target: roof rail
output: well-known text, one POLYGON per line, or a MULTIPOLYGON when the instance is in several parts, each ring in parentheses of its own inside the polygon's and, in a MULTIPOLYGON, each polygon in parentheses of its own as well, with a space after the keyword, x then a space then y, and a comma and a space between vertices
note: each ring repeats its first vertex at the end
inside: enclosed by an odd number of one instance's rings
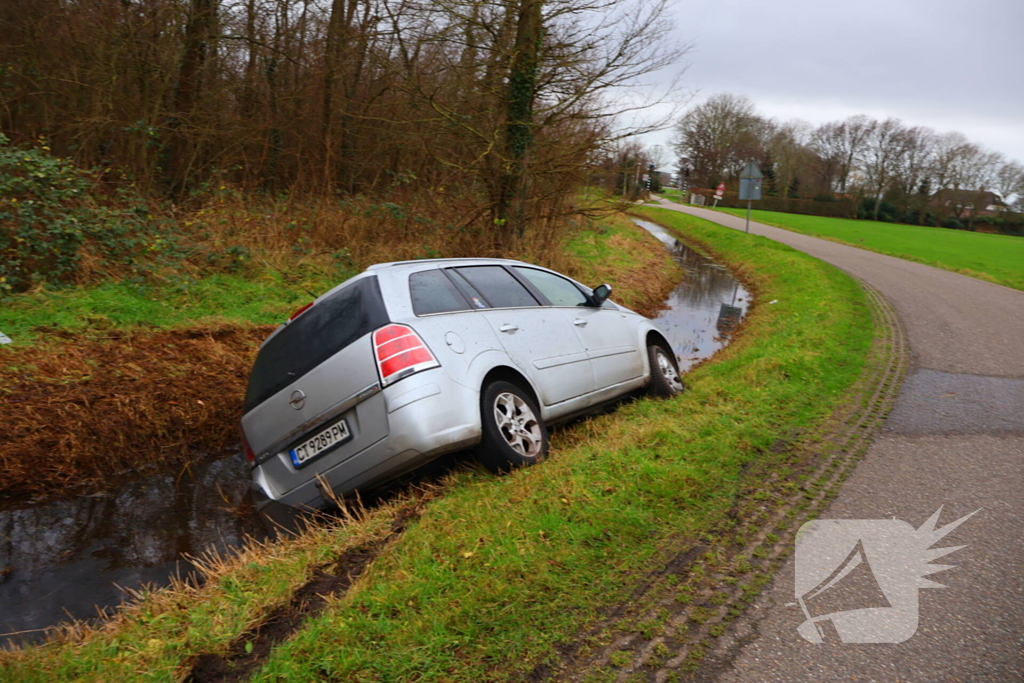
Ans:
POLYGON ((413 264, 474 261, 499 262, 506 262, 521 263, 512 259, 477 257, 466 257, 464 258, 449 258, 427 259, 420 259, 382 263, 369 266, 366 270, 374 270, 397 266, 413 264))

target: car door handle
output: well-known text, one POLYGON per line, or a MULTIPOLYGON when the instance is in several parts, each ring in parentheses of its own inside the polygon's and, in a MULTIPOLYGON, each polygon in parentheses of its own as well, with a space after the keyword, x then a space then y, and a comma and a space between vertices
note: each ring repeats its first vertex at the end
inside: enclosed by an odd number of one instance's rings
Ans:
POLYGON ((498 328, 500 332, 508 333, 512 333, 518 330, 518 326, 510 324, 503 324, 498 328))
POLYGON ((584 327, 588 324, 586 320, 578 318, 573 321, 573 325, 580 327, 584 327))

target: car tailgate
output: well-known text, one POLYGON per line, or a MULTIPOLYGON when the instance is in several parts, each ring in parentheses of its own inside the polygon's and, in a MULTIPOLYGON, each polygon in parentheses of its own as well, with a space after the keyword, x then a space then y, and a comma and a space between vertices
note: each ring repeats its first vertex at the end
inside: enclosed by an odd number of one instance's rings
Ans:
MULTIPOLYGON (((297 380, 274 394, 243 417, 242 424, 250 446, 267 473, 283 491, 289 487, 279 477, 287 478, 297 471, 287 453, 288 449, 323 430, 340 419, 345 419, 352 438, 302 466, 320 471, 343 460, 386 436, 388 432, 387 415, 380 389, 371 343, 372 334, 367 334, 349 345, 297 380)), ((302 476, 301 481, 309 478, 308 473, 302 476)))

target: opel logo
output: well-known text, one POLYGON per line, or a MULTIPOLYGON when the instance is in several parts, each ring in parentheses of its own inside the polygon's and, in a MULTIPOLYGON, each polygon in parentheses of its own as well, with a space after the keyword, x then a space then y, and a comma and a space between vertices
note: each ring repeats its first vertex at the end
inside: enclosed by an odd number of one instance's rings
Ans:
POLYGON ((306 396, 302 390, 294 390, 290 396, 289 404, 296 410, 300 410, 304 407, 306 396))

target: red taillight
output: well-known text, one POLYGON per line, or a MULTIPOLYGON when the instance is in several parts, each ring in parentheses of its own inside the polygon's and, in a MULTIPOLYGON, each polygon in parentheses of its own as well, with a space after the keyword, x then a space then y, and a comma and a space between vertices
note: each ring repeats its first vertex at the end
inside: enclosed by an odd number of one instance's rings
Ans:
POLYGON ((294 320, 311 307, 312 307, 315 302, 310 302, 295 311, 289 318, 289 322, 294 320))
POLYGON ((240 424, 239 429, 241 435, 241 439, 243 447, 246 457, 247 461, 251 463, 255 462, 256 458, 254 452, 249 444, 244 432, 240 424))
POLYGON ((376 330, 373 337, 376 361, 382 384, 386 386, 414 373, 439 366, 438 362, 419 336, 409 326, 392 324, 376 330))

